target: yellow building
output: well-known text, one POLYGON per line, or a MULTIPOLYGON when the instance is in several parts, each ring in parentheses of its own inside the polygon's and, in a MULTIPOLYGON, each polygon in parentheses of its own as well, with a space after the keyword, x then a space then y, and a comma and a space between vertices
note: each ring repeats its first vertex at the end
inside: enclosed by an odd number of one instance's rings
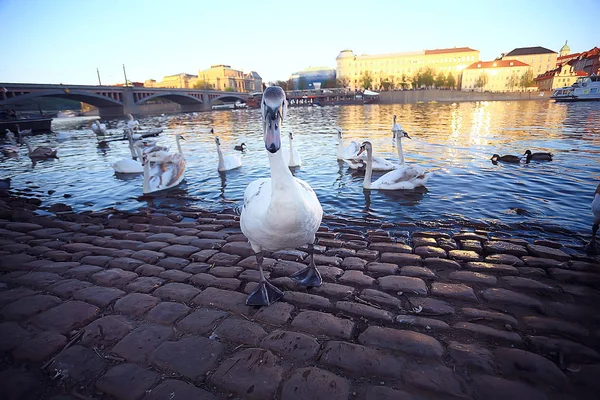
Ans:
POLYGON ((548 71, 555 68, 558 54, 553 51, 543 47, 538 46, 534 47, 516 48, 507 54, 502 56, 502 60, 517 60, 527 64, 531 67, 534 78, 535 77, 548 71))
POLYGON ((336 59, 337 66, 336 71, 337 78, 344 82, 345 86, 356 89, 361 87, 362 76, 366 73, 370 73, 373 79, 373 89, 380 89, 386 79, 394 82, 393 87, 400 87, 404 75, 404 82, 409 83, 411 78, 427 68, 431 68, 436 76, 441 71, 446 76, 451 72, 458 84, 462 70, 475 61, 479 61, 479 51, 466 47, 429 50, 412 52, 370 55, 355 55, 352 50, 344 50, 340 52, 336 59))
POLYGON ((575 71, 573 66, 565 63, 552 70, 546 72, 535 78, 535 82, 540 91, 550 91, 557 88, 570 86, 576 81, 578 77, 587 76, 587 73, 583 71, 575 71))
POLYGON ((253 92, 258 91, 262 92, 262 79, 258 73, 254 71, 247 73, 233 69, 228 65, 219 64, 221 65, 213 65, 210 69, 199 71, 197 79, 195 83, 196 87, 217 90, 230 90, 238 92, 253 92))
POLYGON ((167 88, 192 88, 197 79, 198 76, 184 73, 180 73, 175 75, 165 76, 162 81, 158 82, 152 79, 144 81, 144 87, 167 88))
POLYGON ((482 61, 471 64, 463 70, 461 90, 466 91, 479 91, 502 92, 521 90, 520 83, 520 79, 528 70, 531 67, 527 64, 517 60, 496 60, 494 61, 482 61))

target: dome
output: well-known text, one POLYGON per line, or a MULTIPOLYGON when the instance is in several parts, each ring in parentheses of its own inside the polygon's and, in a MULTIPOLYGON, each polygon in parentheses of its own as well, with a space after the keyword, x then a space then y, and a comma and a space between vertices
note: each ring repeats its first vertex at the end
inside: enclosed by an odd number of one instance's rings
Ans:
POLYGON ((564 53, 562 52, 569 54, 571 50, 567 43, 569 41, 565 41, 565 45, 560 49, 560 53, 564 53))
POLYGON ((336 59, 345 58, 354 57, 354 54, 352 50, 342 50, 336 58, 336 59))

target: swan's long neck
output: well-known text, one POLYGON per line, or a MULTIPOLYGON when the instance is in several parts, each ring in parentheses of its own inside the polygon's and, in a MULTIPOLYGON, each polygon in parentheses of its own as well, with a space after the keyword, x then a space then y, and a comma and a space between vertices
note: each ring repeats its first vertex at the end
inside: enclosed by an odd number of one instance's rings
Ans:
POLYGON ((289 162, 291 165, 295 165, 296 163, 294 156, 293 142, 292 138, 289 138, 289 145, 290 149, 289 150, 290 154, 289 158, 289 162))
POLYGON ((219 144, 217 144, 217 148, 219 163, 219 167, 224 167, 224 158, 219 144))
MULTIPOLYGON (((129 144, 130 151, 131 153, 132 159, 137 159, 136 152, 134 146, 133 140, 130 131, 127 131, 128 140, 129 144)), ((140 159, 141 161, 141 158, 140 159)))
POLYGON ((268 152, 268 156, 271 174, 271 204, 283 198, 288 199, 295 196, 291 194, 297 190, 296 183, 292 174, 283 157, 283 152, 280 150, 275 153, 268 152))
POLYGON ((150 186, 149 182, 150 178, 150 163, 147 159, 144 163, 143 157, 143 153, 141 149, 137 148, 138 155, 140 162, 143 162, 143 193, 145 194, 150 192, 150 186))
POLYGON ((368 148, 370 149, 367 149, 367 163, 366 170, 363 182, 363 186, 366 190, 371 188, 372 166, 372 149, 368 148))
POLYGON ((343 139, 341 135, 339 135, 338 138, 338 152, 337 156, 338 160, 340 160, 344 158, 343 155, 343 147, 344 149, 343 143, 343 139))
POLYGON ((398 131, 396 134, 396 146, 397 148, 400 165, 404 165, 405 163, 402 146, 402 142, 400 138, 400 134, 398 131))
POLYGON ((176 138, 176 142, 179 154, 181 154, 183 156, 182 148, 180 142, 180 138, 178 135, 176 138))
POLYGON ((26 145, 28 150, 28 154, 31 155, 33 151, 33 150, 30 144, 26 139, 22 139, 22 140, 26 145))

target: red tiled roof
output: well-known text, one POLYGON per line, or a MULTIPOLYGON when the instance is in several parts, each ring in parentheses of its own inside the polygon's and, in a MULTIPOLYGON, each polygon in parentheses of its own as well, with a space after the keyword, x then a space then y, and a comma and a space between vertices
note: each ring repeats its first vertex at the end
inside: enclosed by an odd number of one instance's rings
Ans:
POLYGON ((479 50, 475 50, 468 47, 462 47, 456 48, 457 47, 453 48, 443 49, 425 50, 425 55, 442 54, 447 53, 466 52, 473 51, 477 51, 479 50))
POLYGON ((557 62, 564 59, 568 59, 577 57, 582 53, 571 53, 573 54, 568 54, 564 56, 561 56, 557 57, 557 62))
POLYGON ((583 71, 579 70, 581 71, 576 71, 576 76, 580 76, 579 77, 583 76, 587 76, 588 74, 584 71, 583 71))
POLYGON ((529 65, 520 61, 516 60, 497 60, 493 61, 484 61, 476 62, 468 66, 466 69, 491 68, 515 67, 522 66, 529 66, 529 65))

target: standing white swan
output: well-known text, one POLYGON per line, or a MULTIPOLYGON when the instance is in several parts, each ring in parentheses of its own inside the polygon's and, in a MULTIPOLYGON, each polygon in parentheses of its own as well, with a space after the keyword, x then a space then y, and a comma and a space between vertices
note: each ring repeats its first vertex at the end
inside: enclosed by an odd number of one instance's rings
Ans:
POLYGON ((172 188, 180 184, 184 178, 186 164, 180 143, 180 139, 186 140, 181 135, 177 135, 176 140, 178 151, 177 153, 168 153, 164 151, 160 151, 151 153, 144 153, 140 147, 136 145, 139 155, 143 161, 143 194, 152 193, 172 188))
POLYGON ((397 123, 397 116, 395 115, 393 115, 393 123, 392 128, 393 136, 395 139, 397 131, 398 132, 403 131, 403 129, 400 124, 397 123))
POLYGON ((284 162, 290 167, 300 167, 302 164, 301 156, 297 150, 293 145, 293 133, 289 131, 289 152, 283 152, 284 162))
MULTIPOLYGON (((424 186, 429 177, 421 167, 417 166, 410 166, 404 165, 396 169, 385 174, 375 181, 371 183, 372 169, 372 146, 370 142, 364 141, 358 154, 366 152, 367 156, 367 167, 363 183, 363 187, 366 189, 393 190, 412 189, 419 186, 424 186)), ((399 142, 399 135, 397 139, 399 142)))
POLYGON ((132 114, 128 114, 129 121, 127 123, 127 127, 131 128, 129 129, 135 130, 139 129, 139 125, 140 125, 138 121, 133 118, 132 114))
POLYGON ((356 156, 359 150, 360 146, 359 142, 354 141, 350 142, 351 143, 344 147, 343 140, 343 135, 341 129, 337 129, 338 133, 338 145, 337 160, 351 159, 356 156))
MULTIPOLYGON (((217 147, 218 159, 218 171, 222 172, 239 168, 242 166, 242 162, 241 157, 236 154, 223 155, 220 146, 220 141, 219 137, 215 137, 215 142, 217 147)), ((214 134, 214 131, 211 127, 211 134, 214 134)))
POLYGON ((270 166, 271 178, 258 179, 250 183, 245 191, 240 223, 242 231, 247 238, 255 252, 260 274, 259 285, 246 299, 246 305, 269 305, 283 296, 283 292, 266 280, 263 271, 263 251, 274 251, 293 248, 308 244, 311 251, 311 258, 308 266, 293 274, 291 278, 298 283, 305 286, 320 286, 323 280, 314 263, 312 252, 316 233, 321 223, 323 211, 317 196, 307 183, 293 176, 284 161, 281 149, 281 124, 286 114, 287 108, 285 92, 278 86, 270 86, 263 93, 261 108, 263 128, 263 136, 270 166))
POLYGON ((100 122, 100 120, 97 120, 92 123, 91 128, 94 133, 99 136, 104 135, 105 135, 106 131, 106 125, 100 122))

